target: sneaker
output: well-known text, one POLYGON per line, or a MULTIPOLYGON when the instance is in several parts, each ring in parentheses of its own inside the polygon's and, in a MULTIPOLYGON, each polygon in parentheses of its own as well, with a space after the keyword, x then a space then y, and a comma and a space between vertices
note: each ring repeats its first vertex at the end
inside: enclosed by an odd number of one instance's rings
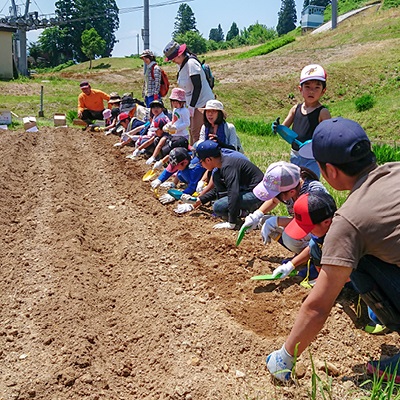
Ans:
POLYGON ((370 374, 376 374, 381 377, 386 381, 390 381, 394 378, 394 382, 398 384, 400 383, 400 353, 392 357, 383 360, 375 361, 371 361, 367 363, 367 372, 370 374), (394 376, 394 372, 396 375, 394 376))
POLYGON ((377 324, 368 324, 364 329, 365 332, 376 335, 379 334, 384 334, 390 332, 390 331, 385 325, 377 324))

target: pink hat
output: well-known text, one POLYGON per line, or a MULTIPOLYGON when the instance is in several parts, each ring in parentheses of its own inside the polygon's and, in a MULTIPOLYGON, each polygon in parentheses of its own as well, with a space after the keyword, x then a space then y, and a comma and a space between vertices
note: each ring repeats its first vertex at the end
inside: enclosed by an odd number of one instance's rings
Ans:
POLYGON ((110 109, 105 109, 103 112, 103 117, 104 119, 108 119, 110 118, 112 114, 110 109))
POLYGON ((276 197, 280 193, 294 189, 300 183, 300 167, 294 164, 282 161, 280 162, 272 163, 268 168, 263 179, 253 190, 256 197, 263 201, 266 201, 276 197))
POLYGON ((164 49, 165 61, 170 61, 177 57, 185 52, 186 48, 186 44, 184 44, 180 45, 180 44, 174 41, 172 41, 168 43, 164 49))
POLYGON ((185 102, 186 100, 185 92, 183 89, 179 88, 174 88, 173 90, 172 88, 171 94, 169 98, 171 100, 176 100, 181 102, 185 102))

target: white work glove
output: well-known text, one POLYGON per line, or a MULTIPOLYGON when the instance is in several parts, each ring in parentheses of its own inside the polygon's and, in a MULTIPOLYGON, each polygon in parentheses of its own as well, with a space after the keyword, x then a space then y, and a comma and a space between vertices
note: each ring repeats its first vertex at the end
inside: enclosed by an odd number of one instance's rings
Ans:
POLYGON ((291 261, 287 261, 289 262, 284 263, 274 270, 272 276, 275 278, 278 274, 282 274, 281 275, 278 279, 282 279, 286 277, 293 271, 295 267, 291 261))
POLYGON ((188 108, 190 116, 191 117, 193 117, 194 116, 195 108, 191 106, 188 107, 188 108))
POLYGON ((164 132, 169 133, 169 130, 172 124, 170 121, 169 123, 165 124, 162 129, 163 131, 164 132))
POLYGON ((146 160, 146 165, 151 165, 155 160, 156 159, 152 156, 150 157, 146 160))
POLYGON ((182 194, 180 200, 184 203, 193 203, 197 200, 195 198, 188 194, 182 194))
POLYGON ((276 240, 279 238, 283 230, 283 228, 282 228, 277 225, 278 217, 274 216, 267 219, 264 223, 261 228, 261 235, 263 239, 264 244, 268 244, 271 243, 271 239, 276 240))
POLYGON ((132 156, 131 154, 132 158, 135 158, 139 156, 140 152, 140 151, 139 149, 135 149, 132 154, 132 156))
POLYGON ((123 143, 122 142, 118 142, 113 145, 115 147, 119 147, 123 146, 123 143))
POLYGON ((175 201, 175 198, 169 194, 167 193, 166 193, 161 196, 160 195, 159 201, 164 205, 175 201))
POLYGON ((206 185, 206 182, 205 182, 201 180, 197 183, 196 190, 196 192, 200 194, 202 192, 206 185))
POLYGON ((275 378, 283 382, 286 382, 290 380, 292 370, 293 366, 294 357, 289 354, 286 350, 284 344, 281 349, 273 352, 267 356, 266 362, 268 370, 272 373, 275 378))
POLYGON ((163 164, 162 160, 159 160, 158 162, 157 160, 153 166, 153 169, 160 169, 163 165, 163 164))
POLYGON ((256 211, 246 217, 243 225, 242 226, 246 227, 248 231, 250 231, 257 228, 258 225, 260 221, 264 215, 260 210, 256 210, 256 211))
POLYGON ((236 224, 228 222, 221 222, 223 223, 219 223, 213 226, 214 229, 231 229, 231 230, 235 228, 236 224))
POLYGON ((159 186, 161 187, 169 189, 175 188, 175 184, 173 182, 169 181, 163 183, 159 186))
POLYGON ((192 204, 191 204, 185 203, 187 204, 178 204, 178 206, 173 211, 179 214, 180 214, 192 211, 194 208, 192 204))
POLYGON ((162 182, 160 181, 162 180, 156 179, 155 180, 151 182, 151 188, 154 190, 160 186, 162 182))

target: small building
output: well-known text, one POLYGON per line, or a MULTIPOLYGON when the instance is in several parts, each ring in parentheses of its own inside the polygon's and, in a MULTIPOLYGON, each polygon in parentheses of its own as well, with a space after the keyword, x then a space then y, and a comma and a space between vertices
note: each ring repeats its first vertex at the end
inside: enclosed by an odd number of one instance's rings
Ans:
POLYGON ((309 31, 317 28, 324 23, 324 13, 325 7, 321 6, 310 5, 305 7, 302 12, 301 21, 302 33, 305 33, 309 31))
POLYGON ((0 79, 13 79, 13 34, 17 29, 5 23, 0 22, 0 79))

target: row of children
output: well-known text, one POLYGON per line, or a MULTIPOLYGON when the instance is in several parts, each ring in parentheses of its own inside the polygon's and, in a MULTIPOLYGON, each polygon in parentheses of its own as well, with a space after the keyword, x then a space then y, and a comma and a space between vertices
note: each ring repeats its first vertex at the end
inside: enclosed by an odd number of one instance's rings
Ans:
MULTIPOLYGON (((374 275, 364 268, 365 256, 372 272, 372 263, 384 277, 389 270, 390 279, 399 282, 400 253, 388 251, 393 241, 400 240, 399 223, 395 229, 395 237, 373 232, 383 239, 378 245, 363 238, 371 234, 371 225, 364 226, 364 214, 354 222, 349 213, 337 214, 335 201, 319 180, 321 166, 324 178, 337 190, 350 190, 362 186, 367 197, 371 197, 371 190, 364 183, 370 175, 379 174, 371 183, 378 187, 376 180, 387 190, 400 171, 397 165, 388 167, 388 171, 379 172, 381 167, 376 166, 369 140, 360 126, 355 122, 341 118, 331 119, 329 111, 318 102, 326 89, 326 73, 320 65, 311 65, 302 69, 299 88, 304 101, 291 109, 283 124, 294 128, 301 143, 312 139, 314 158, 304 158, 294 142, 291 150, 290 163, 282 161, 270 165, 265 174, 244 155, 234 127, 226 122, 226 113, 221 102, 209 99, 204 108, 199 109, 204 115, 199 141, 190 146, 184 143, 164 145, 178 132, 177 122, 186 108, 184 101, 179 101, 179 88, 171 92, 172 117, 168 116, 160 99, 150 103, 151 116, 149 125, 128 131, 129 118, 119 117, 119 123, 126 119, 126 134, 116 146, 120 147, 133 142, 136 148, 130 157, 137 159, 142 154, 147 152, 147 164, 159 168, 167 164, 165 170, 150 184, 153 191, 162 185, 169 189, 181 181, 187 186, 178 196, 167 193, 159 198, 164 205, 180 198, 180 204, 174 209, 178 213, 189 212, 201 205, 212 204, 213 213, 224 221, 214 225, 214 229, 234 229, 241 225, 249 230, 259 228, 264 244, 276 240, 295 254, 294 258, 283 263, 273 273, 274 277, 286 278, 294 269, 301 269, 311 257, 314 268, 306 268, 310 279, 317 277, 321 265, 322 269, 314 288, 312 299, 301 310, 303 320, 295 326, 286 344, 267 358, 267 366, 276 378, 285 381, 291 376, 282 370, 292 370, 294 347, 298 346, 298 355, 304 350, 321 327, 321 320, 325 320, 341 287, 350 280, 368 306, 374 321, 393 330, 400 330, 399 308, 395 300, 400 287, 386 289, 387 281, 374 275), (268 215, 279 202, 286 204, 289 217, 268 215), (311 310, 318 316, 321 309, 312 309, 318 302, 325 305, 323 318, 318 321, 307 314, 311 310), (343 236, 345 245, 334 248, 332 237, 339 241, 343 236), (328 245, 327 256, 321 249, 326 234, 328 245), (306 333, 301 325, 305 320, 311 334, 306 333), (338 279, 334 284, 325 278, 330 275, 338 279), (360 279, 358 268, 365 274, 360 279), (328 293, 329 301, 323 296, 328 293), (323 283, 319 284, 321 274, 323 283), (358 229, 362 225, 365 231, 358 229)), ((377 363, 369 363, 369 371, 385 374, 377 363)), ((375 215, 392 214, 389 210, 378 208, 375 215)), ((394 363, 381 363, 394 371, 394 363)), ((278 118, 273 125, 276 130, 280 124, 278 118)), ((188 138, 184 132, 179 136, 188 138)))

